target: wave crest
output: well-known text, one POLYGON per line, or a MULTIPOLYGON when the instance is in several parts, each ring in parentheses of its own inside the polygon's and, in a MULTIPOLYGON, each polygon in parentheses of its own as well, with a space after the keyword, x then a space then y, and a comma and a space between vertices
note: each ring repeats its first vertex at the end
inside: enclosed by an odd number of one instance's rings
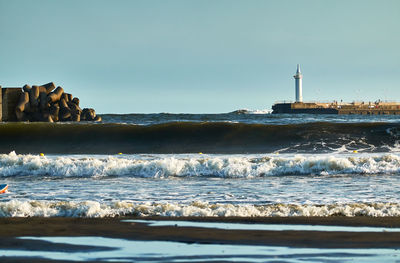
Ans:
POLYGON ((345 155, 296 155, 292 156, 282 155, 248 156, 191 155, 180 155, 168 156, 162 155, 144 156, 138 155, 122 157, 117 156, 95 157, 73 157, 69 156, 51 157, 45 157, 37 155, 17 155, 14 151, 9 154, 0 154, 0 176, 43 176, 76 177, 124 176, 135 177, 161 178, 174 177, 209 177, 232 178, 251 178, 267 176, 302 175, 375 174, 397 174, 400 170, 400 156, 393 154, 345 155))
POLYGON ((260 205, 248 205, 242 204, 238 205, 201 202, 194 202, 190 204, 164 203, 149 203, 137 204, 125 201, 121 201, 110 204, 106 204, 93 201, 78 202, 70 201, 61 202, 39 201, 18 201, 14 200, 0 203, 0 217, 30 217, 34 216, 43 217, 99 217, 136 216, 142 217, 151 216, 159 216, 180 217, 184 216, 205 217, 275 217, 314 216, 318 217, 337 216, 344 216, 348 217, 361 216, 379 217, 394 216, 400 216, 400 204, 392 203, 366 203, 332 204, 321 205, 315 204, 282 204, 260 205))

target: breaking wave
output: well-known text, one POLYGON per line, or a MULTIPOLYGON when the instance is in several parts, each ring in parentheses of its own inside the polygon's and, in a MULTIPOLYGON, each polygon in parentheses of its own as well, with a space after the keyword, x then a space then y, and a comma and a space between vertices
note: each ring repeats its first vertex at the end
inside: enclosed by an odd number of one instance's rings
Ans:
POLYGON ((146 125, 124 124, 90 124, 84 123, 76 124, 18 123, 0 124, 0 152, 9 152, 14 150, 20 153, 85 154, 114 154, 119 152, 130 153, 196 153, 201 152, 225 154, 270 153, 277 151, 291 153, 313 153, 336 152, 344 147, 346 151, 388 152, 397 151, 400 129, 400 124, 394 123, 331 123, 323 122, 279 125, 271 124, 255 124, 216 122, 170 122, 162 124, 146 125))
POLYGON ((232 216, 241 217, 283 217, 306 216, 328 217, 329 216, 344 216, 348 217, 361 216, 379 217, 394 216, 400 216, 400 204, 394 203, 361 203, 316 205, 310 204, 286 204, 254 205, 214 204, 206 202, 193 202, 189 204, 165 203, 147 203, 137 204, 126 201, 115 202, 111 204, 107 204, 94 201, 77 202, 71 201, 56 202, 46 201, 20 201, 14 200, 0 203, 0 217, 105 217, 128 216, 137 216, 141 217, 152 216, 161 216, 180 217, 184 216, 205 217, 228 217, 232 216))
POLYGON ((179 177, 208 177, 231 178, 248 178, 272 176, 297 175, 306 175, 369 174, 390 174, 394 175, 400 173, 400 155, 394 154, 346 154, 324 155, 286 155, 282 154, 268 155, 206 155, 202 154, 190 155, 125 155, 103 156, 58 156, 20 155, 13 152, 9 154, 0 154, 0 177, 34 176, 77 177, 96 177, 119 176, 156 178, 179 177))

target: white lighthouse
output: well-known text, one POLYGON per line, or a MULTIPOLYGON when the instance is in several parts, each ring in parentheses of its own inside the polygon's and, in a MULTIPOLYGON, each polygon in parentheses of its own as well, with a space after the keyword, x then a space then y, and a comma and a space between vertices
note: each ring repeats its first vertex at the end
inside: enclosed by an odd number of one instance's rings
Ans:
POLYGON ((302 94, 302 77, 303 77, 301 73, 299 64, 297 64, 297 70, 295 76, 294 74, 295 82, 295 95, 296 101, 294 102, 301 102, 303 101, 302 94))

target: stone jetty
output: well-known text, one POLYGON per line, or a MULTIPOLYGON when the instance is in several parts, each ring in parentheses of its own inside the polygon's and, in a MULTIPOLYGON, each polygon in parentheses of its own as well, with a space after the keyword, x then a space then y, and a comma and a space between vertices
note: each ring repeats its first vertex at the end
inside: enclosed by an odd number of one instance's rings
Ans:
POLYGON ((39 86, 34 85, 32 86, 26 85, 21 88, 6 88, 0 89, 2 93, 1 107, 2 111, 1 118, 4 121, 19 121, 42 122, 58 122, 101 121, 101 117, 96 114, 94 109, 90 108, 80 109, 80 99, 69 93, 66 93, 62 87, 58 86, 58 87, 52 82, 39 86))

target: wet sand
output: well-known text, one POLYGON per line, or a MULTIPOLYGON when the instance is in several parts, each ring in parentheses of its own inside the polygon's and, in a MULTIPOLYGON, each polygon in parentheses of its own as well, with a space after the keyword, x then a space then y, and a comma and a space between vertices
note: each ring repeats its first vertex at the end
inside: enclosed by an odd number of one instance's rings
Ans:
MULTIPOLYGON (((189 227, 161 226, 149 226, 143 223, 120 222, 125 219, 178 220, 187 220, 194 221, 252 223, 281 224, 333 225, 344 226, 367 226, 400 227, 400 217, 373 218, 369 217, 328 217, 250 218, 178 218, 156 217, 146 218, 121 217, 117 218, 4 218, 0 218, 0 249, 33 249, 47 247, 38 241, 25 241, 20 239, 16 241, 15 237, 30 236, 40 237, 47 236, 55 237, 64 236, 96 236, 112 238, 119 238, 133 240, 142 240, 173 241, 190 243, 252 245, 283 246, 306 248, 400 248, 400 234, 395 232, 332 232, 310 231, 277 231, 255 230, 236 230, 216 229, 189 227)), ((73 247, 63 249, 85 250, 102 249, 87 247, 73 247)), ((49 249, 54 249, 54 246, 49 246, 49 249)))

